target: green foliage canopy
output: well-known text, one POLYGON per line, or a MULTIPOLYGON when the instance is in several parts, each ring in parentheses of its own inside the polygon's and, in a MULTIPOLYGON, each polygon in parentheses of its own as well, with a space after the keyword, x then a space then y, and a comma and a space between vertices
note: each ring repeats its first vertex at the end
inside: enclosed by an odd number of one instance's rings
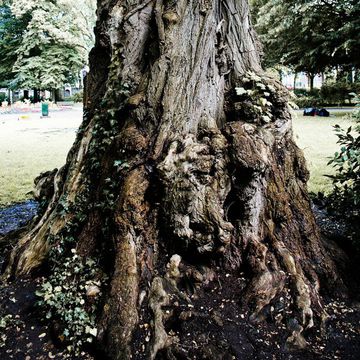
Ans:
POLYGON ((358 51, 360 44, 360 2, 355 0, 252 0, 253 18, 255 26, 264 46, 265 58, 265 66, 272 66, 280 64, 292 67, 296 71, 304 71, 310 74, 320 73, 327 68, 336 66, 345 67, 354 67, 359 68, 360 62, 358 51))
POLYGON ((23 19, 17 19, 12 13, 9 3, 3 3, 0 6, 0 56, 1 60, 0 65, 0 87, 7 87, 15 75, 13 71, 13 66, 17 59, 17 50, 20 46, 22 39, 22 35, 26 28, 26 23, 30 20, 26 17, 23 19))
POLYGON ((0 52, 7 53, 7 59, 0 71, 0 81, 7 79, 12 88, 27 88, 50 89, 59 88, 66 83, 74 83, 78 77, 79 71, 87 60, 87 56, 95 38, 92 29, 95 22, 95 0, 81 0, 76 2, 69 0, 39 0, 35 2, 30 2, 26 0, 14 0, 1 6, 0 31, 0 52))

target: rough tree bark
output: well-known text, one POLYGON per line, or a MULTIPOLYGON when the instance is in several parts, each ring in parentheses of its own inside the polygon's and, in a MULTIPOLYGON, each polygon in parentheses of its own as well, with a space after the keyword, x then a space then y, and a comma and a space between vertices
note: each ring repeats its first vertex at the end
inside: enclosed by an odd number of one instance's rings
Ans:
POLYGON ((306 188, 308 177, 303 156, 292 139, 291 118, 286 103, 286 93, 278 83, 265 76, 260 66, 258 41, 251 27, 247 0, 99 0, 96 30, 96 44, 90 55, 91 69, 87 79, 84 120, 66 163, 55 175, 53 195, 43 216, 20 240, 11 254, 4 276, 29 274, 51 256, 65 257, 75 245, 79 255, 96 257, 111 279, 99 319, 98 338, 112 359, 142 358, 181 353, 181 342, 177 341, 171 326, 177 320, 174 308, 179 301, 191 301, 185 283, 192 282, 200 295, 203 284, 222 276, 225 269, 235 281, 241 272, 246 273, 247 287, 237 291, 241 306, 249 308, 252 322, 264 320, 269 309, 287 294, 292 303, 285 317, 289 325, 288 344, 304 346, 302 331, 325 317, 320 292, 323 287, 341 284, 335 268, 321 243, 311 210, 306 188), (137 325, 151 322, 150 330, 137 325))

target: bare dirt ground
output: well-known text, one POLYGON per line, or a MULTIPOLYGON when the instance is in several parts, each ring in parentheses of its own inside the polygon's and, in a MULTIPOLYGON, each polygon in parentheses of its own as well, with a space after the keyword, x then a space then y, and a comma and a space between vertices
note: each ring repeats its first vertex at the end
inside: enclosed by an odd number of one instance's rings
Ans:
MULTIPOLYGON (((286 297, 284 301, 284 309, 270 309, 264 322, 256 324, 250 322, 248 310, 241 305, 242 292, 247 284, 246 275, 242 273, 236 274, 218 274, 213 282, 200 289, 189 289, 190 302, 185 301, 178 304, 178 321, 167 325, 167 330, 175 334, 180 340, 183 351, 176 355, 176 359, 221 359, 228 360, 237 359, 282 360, 295 359, 302 360, 325 359, 358 360, 360 356, 360 315, 359 280, 356 275, 359 270, 359 265, 354 257, 343 270, 349 289, 350 296, 325 297, 325 304, 328 318, 322 331, 319 327, 305 331, 307 347, 301 351, 289 349, 285 346, 285 340, 289 335, 286 323, 279 322, 278 316, 282 311, 286 312, 286 297)), ((55 324, 45 320, 45 316, 37 305, 35 291, 44 274, 39 273, 30 278, 17 280, 7 285, 0 286, 0 359, 31 360, 61 359, 98 360, 106 360, 105 356, 92 348, 76 356, 69 355, 66 351, 66 344, 62 344, 54 331, 55 324)), ((327 236, 342 240, 346 235, 344 227, 338 224, 323 211, 315 207, 314 209, 319 226, 327 236)), ((0 267, 3 260, 4 248, 12 245, 2 243, 0 238, 0 267)), ((161 354, 157 359, 167 359, 166 354, 161 354)), ((329 247, 335 246, 329 238, 329 247)), ((141 348, 136 357, 141 358, 141 348)))

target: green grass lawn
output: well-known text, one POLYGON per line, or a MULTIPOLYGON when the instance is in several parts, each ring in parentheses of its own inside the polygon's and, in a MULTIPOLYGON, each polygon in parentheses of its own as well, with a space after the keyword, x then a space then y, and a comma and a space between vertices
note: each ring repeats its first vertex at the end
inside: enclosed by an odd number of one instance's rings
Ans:
POLYGON ((326 164, 332 158, 335 152, 339 150, 339 146, 337 143, 337 138, 333 130, 333 125, 338 124, 342 127, 347 128, 355 123, 348 114, 334 112, 335 117, 324 118, 320 117, 307 117, 297 114, 293 114, 293 125, 295 141, 304 152, 310 172, 310 180, 308 186, 309 192, 323 192, 327 194, 331 191, 331 179, 324 176, 334 174, 334 169, 326 164))
POLYGON ((18 116, 14 115, 0 115, 0 206, 15 202, 20 202, 32 196, 28 194, 33 188, 33 179, 42 172, 60 167, 65 164, 66 156, 75 138, 77 130, 81 122, 82 114, 80 110, 55 113, 51 114, 51 118, 41 120, 39 114, 32 114, 27 118, 18 120, 18 116))

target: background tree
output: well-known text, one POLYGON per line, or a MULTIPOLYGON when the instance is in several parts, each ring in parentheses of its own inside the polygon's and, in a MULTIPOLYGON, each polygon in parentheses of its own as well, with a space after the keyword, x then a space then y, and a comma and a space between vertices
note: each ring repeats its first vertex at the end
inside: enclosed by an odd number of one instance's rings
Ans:
POLYGON ((283 0, 253 0, 253 16, 256 28, 264 45, 265 61, 266 66, 273 66, 279 64, 290 66, 296 72, 302 71, 308 73, 312 78, 315 74, 323 72, 328 68, 341 67, 351 71, 355 68, 359 68, 359 58, 356 54, 360 42, 359 31, 359 18, 360 10, 358 1, 349 0, 337 1, 325 1, 309 0, 303 1, 283 0))
POLYGON ((1 60, 0 67, 0 87, 8 87, 15 75, 13 71, 13 67, 17 58, 17 50, 20 46, 22 40, 22 36, 26 28, 29 19, 26 17, 19 19, 12 14, 10 6, 10 2, 3 2, 0 6, 0 56, 1 60))
POLYGON ((19 88, 54 89, 59 88, 66 83, 73 83, 79 78, 79 71, 87 60, 88 53, 93 43, 92 27, 95 21, 95 0, 84 0, 75 3, 67 0, 29 2, 21 0, 13 0, 11 7, 11 17, 14 21, 23 25, 20 36, 16 38, 16 44, 12 32, 7 33, 7 38, 12 39, 11 47, 12 61, 16 55, 16 60, 13 64, 13 71, 15 75, 12 81, 12 87, 19 88))
MULTIPOLYGON (((96 27, 96 44, 90 55, 90 70, 86 88, 84 121, 64 167, 55 173, 53 192, 46 210, 31 227, 23 231, 9 258, 4 277, 28 274, 47 262, 51 283, 44 283, 45 290, 67 295, 69 279, 64 283, 56 274, 71 278, 72 284, 97 283, 97 291, 87 290, 74 300, 78 312, 91 311, 94 294, 104 293, 97 311, 97 326, 89 330, 112 359, 170 357, 205 357, 240 356, 224 335, 208 337, 212 330, 210 321, 202 322, 196 315, 192 318, 182 309, 198 308, 206 301, 213 304, 217 293, 213 285, 223 283, 233 299, 241 299, 242 305, 253 322, 262 322, 269 314, 287 327, 287 346, 303 347, 306 343, 302 335, 304 330, 319 325, 325 315, 320 292, 333 287, 342 289, 337 272, 320 239, 311 210, 306 188, 308 176, 303 156, 292 139, 291 119, 284 90, 281 85, 265 76, 260 66, 257 37, 252 30, 247 0, 177 1, 98 1, 98 21, 96 27), (196 347, 192 338, 179 331, 179 323, 191 321, 192 332, 201 346, 196 347), (69 266, 75 262, 82 265, 69 272, 69 266), (99 268, 95 275, 91 275, 93 266, 99 268)), ((48 305, 56 314, 56 304, 51 300, 48 305)))

